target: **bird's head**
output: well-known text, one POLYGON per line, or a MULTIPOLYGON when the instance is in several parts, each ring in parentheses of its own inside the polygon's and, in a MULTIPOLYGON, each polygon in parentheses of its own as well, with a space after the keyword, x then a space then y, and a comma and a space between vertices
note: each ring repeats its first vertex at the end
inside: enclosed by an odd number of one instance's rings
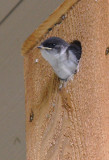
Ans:
POLYGON ((62 52, 60 51, 65 50, 66 47, 68 47, 68 43, 67 43, 62 39, 58 37, 51 37, 47 39, 40 44, 41 45, 37 47, 41 50, 42 55, 48 54, 49 55, 54 56, 58 55, 62 53, 62 52))

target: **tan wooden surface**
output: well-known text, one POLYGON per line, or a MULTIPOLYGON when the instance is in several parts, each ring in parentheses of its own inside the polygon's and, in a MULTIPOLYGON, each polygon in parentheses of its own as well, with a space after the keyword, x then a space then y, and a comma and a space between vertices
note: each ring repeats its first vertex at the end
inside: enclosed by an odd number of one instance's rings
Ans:
POLYGON ((65 14, 65 18, 50 31, 45 35, 43 35, 47 29, 46 24, 44 32, 36 30, 24 44, 23 48, 24 60, 25 95, 26 115, 26 133, 27 155, 27 160, 109 160, 109 68, 109 55, 105 56, 105 51, 109 44, 109 7, 108 0, 81 0, 68 10, 65 14), (69 82, 66 88, 59 91, 58 86, 59 86, 59 82, 50 65, 44 60, 36 47, 34 47, 36 38, 37 45, 43 40, 51 36, 58 36, 69 42, 75 39, 81 40, 83 53, 80 63, 80 72, 75 75, 74 80, 69 82), (30 123, 30 114, 34 116, 30 123), (31 37, 33 37, 33 42, 30 42, 31 37), (35 59, 38 59, 38 63, 35 63, 35 59), (35 37, 40 37, 39 40, 35 37))

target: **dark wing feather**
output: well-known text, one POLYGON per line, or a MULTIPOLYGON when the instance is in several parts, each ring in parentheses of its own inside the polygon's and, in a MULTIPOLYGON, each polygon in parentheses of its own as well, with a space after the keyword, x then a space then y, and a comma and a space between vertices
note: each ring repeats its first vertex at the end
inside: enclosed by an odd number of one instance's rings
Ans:
POLYGON ((69 53, 73 52, 71 53, 74 54, 76 57, 78 61, 79 61, 81 57, 82 51, 81 43, 78 41, 76 40, 71 43, 70 44, 70 45, 67 50, 68 56, 69 58, 69 53))

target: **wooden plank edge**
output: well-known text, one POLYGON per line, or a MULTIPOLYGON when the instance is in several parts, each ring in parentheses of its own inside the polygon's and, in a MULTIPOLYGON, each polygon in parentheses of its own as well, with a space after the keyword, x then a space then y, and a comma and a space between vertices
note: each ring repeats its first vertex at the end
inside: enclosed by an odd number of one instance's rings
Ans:
POLYGON ((22 47, 22 51, 21 51, 23 56, 29 52, 29 50, 30 50, 34 47, 35 47, 38 42, 42 39, 44 35, 48 33, 50 29, 52 29, 54 25, 60 23, 63 19, 62 17, 65 15, 68 10, 78 2, 81 0, 65 0, 51 15, 47 18, 48 19, 44 21, 25 41, 22 47))

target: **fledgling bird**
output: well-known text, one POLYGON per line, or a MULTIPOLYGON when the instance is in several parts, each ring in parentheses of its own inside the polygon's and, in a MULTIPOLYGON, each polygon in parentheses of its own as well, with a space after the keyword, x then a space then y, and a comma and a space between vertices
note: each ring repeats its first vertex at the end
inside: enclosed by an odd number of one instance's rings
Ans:
POLYGON ((62 39, 58 37, 50 37, 41 43, 38 47, 39 48, 44 59, 49 62, 49 63, 52 67, 57 76, 63 81, 67 81, 70 77, 73 77, 75 73, 79 70, 79 59, 80 61, 82 51, 81 44, 80 42, 76 40, 74 41, 70 44, 65 41, 62 39))

